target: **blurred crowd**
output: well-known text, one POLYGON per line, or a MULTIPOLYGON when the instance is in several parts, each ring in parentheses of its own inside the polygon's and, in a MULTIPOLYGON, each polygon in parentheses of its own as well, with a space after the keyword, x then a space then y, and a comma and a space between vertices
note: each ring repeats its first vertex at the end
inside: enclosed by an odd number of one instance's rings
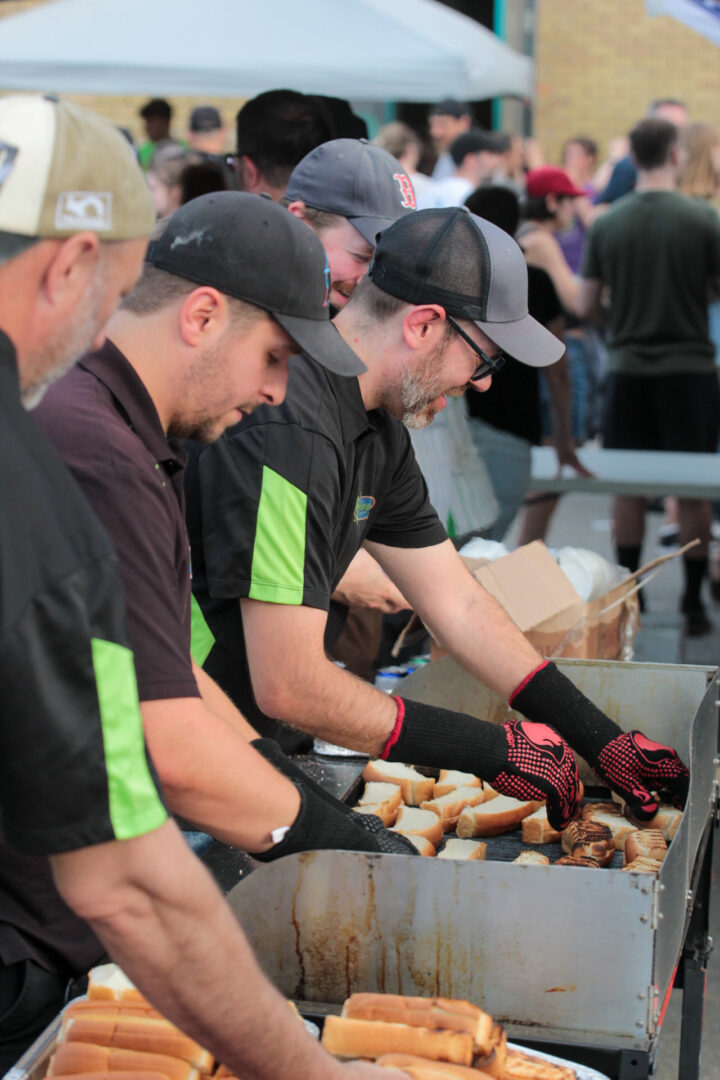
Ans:
MULTIPOLYGON (((505 229, 521 245, 529 270, 529 311, 565 342, 565 358, 543 372, 511 361, 488 395, 469 392, 460 400, 451 400, 430 430, 413 433, 413 443, 440 515, 454 538, 480 534, 500 541, 513 525, 517 544, 545 538, 558 499, 554 494, 531 490, 531 446, 553 444, 560 465, 588 474, 576 451, 589 441, 609 448, 715 452, 717 441, 716 357, 720 356, 720 305, 715 298, 715 255, 720 186, 720 143, 715 128, 691 117, 684 102, 669 98, 651 102, 646 115, 601 149, 590 133, 568 133, 557 161, 549 161, 538 139, 482 128, 468 104, 449 98, 429 108, 426 131, 396 120, 381 127, 371 142, 392 154, 412 181, 416 209, 462 206, 505 229), (580 282, 599 283, 597 310, 589 310, 580 282), (633 254, 635 273, 621 271, 633 254), (628 401, 638 403, 639 415, 628 409, 628 401)), ((332 137, 367 138, 367 125, 344 101, 280 90, 258 95, 242 107, 236 117, 236 145, 218 110, 210 105, 194 108, 184 139, 171 136, 172 110, 167 100, 153 99, 140 110, 147 138, 137 148, 160 217, 208 190, 232 188, 283 198, 292 168, 311 150, 332 137)), ((720 529, 707 502, 667 498, 657 540, 664 545, 701 541, 685 558, 686 588, 680 603, 691 635, 711 629, 700 590, 711 569, 713 595, 720 593, 720 529)), ((617 561, 633 572, 641 564, 646 501, 618 498, 612 512, 617 561)), ((347 299, 369 262, 369 251, 341 256, 337 244, 333 301, 338 307, 347 299)), ((301 213, 318 215, 318 208, 306 207, 301 213)))

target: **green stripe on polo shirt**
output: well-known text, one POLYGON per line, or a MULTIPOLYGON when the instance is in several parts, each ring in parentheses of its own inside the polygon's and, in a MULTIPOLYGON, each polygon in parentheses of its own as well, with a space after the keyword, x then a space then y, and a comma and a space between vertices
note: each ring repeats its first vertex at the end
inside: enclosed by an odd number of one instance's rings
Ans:
POLYGON ((191 601, 191 637, 190 650, 192 658, 198 666, 202 667, 214 645, 215 638, 206 620, 196 597, 192 594, 191 601))
POLYGON ((261 492, 258 509, 251 573, 251 585, 248 596, 252 599, 281 604, 302 605, 303 597, 307 507, 307 495, 273 470, 264 465, 261 492))
POLYGON ((91 646, 102 728, 108 786, 109 813, 115 836, 119 840, 129 839, 157 828, 166 820, 167 816, 148 768, 132 651, 119 644, 92 637, 91 646))

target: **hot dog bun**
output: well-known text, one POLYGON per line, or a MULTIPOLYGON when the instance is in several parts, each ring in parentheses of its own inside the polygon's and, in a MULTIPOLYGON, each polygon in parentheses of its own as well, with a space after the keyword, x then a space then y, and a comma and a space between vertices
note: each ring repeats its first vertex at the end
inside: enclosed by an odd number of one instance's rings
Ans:
POLYGON ((393 783, 400 787, 403 801, 406 805, 419 807, 422 802, 433 799, 434 779, 426 777, 410 766, 396 762, 389 762, 381 760, 373 760, 368 762, 362 774, 363 778, 367 783, 375 781, 393 783))
POLYGON ((341 1058, 377 1058, 389 1053, 409 1053, 416 1050, 420 1056, 470 1066, 473 1059, 473 1038, 466 1032, 457 1032, 424 1028, 401 1023, 388 1023, 332 1016, 328 1016, 325 1021, 321 1041, 327 1051, 341 1058))
POLYGON ((426 998, 402 995, 371 993, 355 993, 344 1002, 342 1017, 406 1025, 434 1030, 442 1030, 468 1033, 472 1036, 474 1053, 488 1053, 492 1048, 493 1019, 486 1012, 469 1002, 436 997, 426 998))
POLYGON ((435 784, 433 797, 437 799, 456 789, 466 787, 477 787, 482 788, 483 784, 481 779, 473 774, 452 770, 440 769, 439 778, 435 784))
POLYGON ((457 825, 457 835, 461 838, 471 838, 477 836, 490 836, 511 831, 519 826, 522 821, 542 805, 540 801, 520 801, 508 796, 499 795, 490 801, 486 801, 476 807, 466 807, 460 815, 457 825))
POLYGON ((68 1043, 88 1043, 103 1047, 110 1047, 179 1058, 186 1061, 201 1072, 210 1072, 214 1060, 211 1054, 165 1019, 137 1017, 78 1015, 64 1018, 61 1035, 68 1043))
POLYGON ((471 807, 481 804, 484 800, 484 794, 481 786, 468 786, 455 788, 443 796, 422 803, 420 808, 432 811, 437 815, 442 824, 444 833, 454 829, 463 810, 467 807, 471 807))
POLYGON ((81 1042, 64 1042, 59 1044, 51 1058, 47 1075, 72 1074, 92 1072, 146 1072, 160 1073, 168 1080, 198 1080, 199 1072, 182 1059, 156 1054, 109 1047, 103 1047, 81 1042))
POLYGON ((89 971, 89 977, 87 994, 88 1000, 107 1000, 144 1002, 148 1003, 146 999, 116 964, 111 963, 97 966, 89 971))
POLYGON ((395 1053, 384 1055, 377 1060, 376 1065, 399 1070, 406 1073, 414 1080, 486 1080, 491 1080, 488 1074, 476 1068, 470 1068, 451 1064, 447 1062, 434 1061, 414 1055, 395 1053))

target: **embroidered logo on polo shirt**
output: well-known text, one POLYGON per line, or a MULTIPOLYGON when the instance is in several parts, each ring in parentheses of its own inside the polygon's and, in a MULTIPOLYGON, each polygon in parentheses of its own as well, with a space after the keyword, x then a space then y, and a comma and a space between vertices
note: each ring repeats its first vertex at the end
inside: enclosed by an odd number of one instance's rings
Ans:
POLYGON ((367 520, 371 511, 375 504, 375 498, 372 496, 359 496, 356 502, 353 519, 356 524, 362 521, 367 520))

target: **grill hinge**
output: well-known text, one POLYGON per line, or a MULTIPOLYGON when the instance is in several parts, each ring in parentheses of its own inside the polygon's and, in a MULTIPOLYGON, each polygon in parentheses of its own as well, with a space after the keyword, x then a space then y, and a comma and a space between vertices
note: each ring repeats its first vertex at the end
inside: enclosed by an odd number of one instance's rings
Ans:
POLYGON ((655 1032, 659 1010, 659 993, 657 985, 652 985, 648 988, 647 997, 647 1034, 651 1038, 655 1032))
POLYGON ((650 922, 651 929, 654 931, 658 930, 660 922, 663 918, 663 914, 660 910, 660 893, 664 890, 664 886, 656 879, 653 885, 651 901, 650 922))

